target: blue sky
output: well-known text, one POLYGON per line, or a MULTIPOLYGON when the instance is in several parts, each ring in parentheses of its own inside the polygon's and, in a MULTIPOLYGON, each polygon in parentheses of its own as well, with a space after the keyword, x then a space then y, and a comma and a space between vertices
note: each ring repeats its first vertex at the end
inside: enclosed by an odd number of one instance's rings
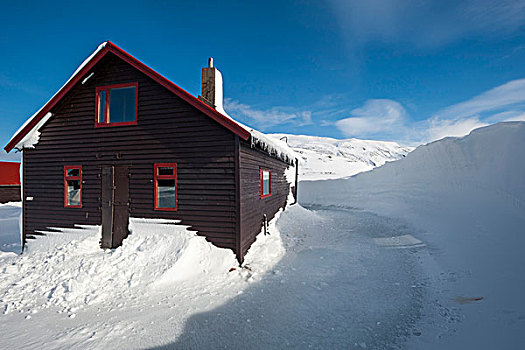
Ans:
MULTIPOLYGON (((180 1, 59 3, 55 2, 3 2, 0 6, 0 46, 2 50, 0 57, 0 140, 4 146, 14 132, 59 89, 81 62, 103 41, 109 39, 195 96, 200 92, 200 69, 212 55, 224 78, 225 108, 234 118, 263 131, 338 137, 352 137, 398 141, 407 144, 427 142, 449 135, 463 135, 475 127, 505 120, 525 120, 525 1, 489 0, 452 1, 400 0, 330 1, 216 1, 184 2, 180 1)), ((17 159, 18 155, 3 155, 0 159, 17 159)))

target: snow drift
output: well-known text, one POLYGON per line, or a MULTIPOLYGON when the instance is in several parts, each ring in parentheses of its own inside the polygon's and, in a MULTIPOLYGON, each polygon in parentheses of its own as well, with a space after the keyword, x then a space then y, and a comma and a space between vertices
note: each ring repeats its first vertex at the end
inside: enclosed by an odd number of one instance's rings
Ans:
MULTIPOLYGON (((73 229, 56 229, 31 242, 20 257, 12 253, 0 255, 0 309, 6 314, 16 310, 32 313, 52 307, 57 308, 63 312, 72 312, 93 304, 139 298, 152 293, 174 292, 174 287, 199 289, 203 286, 222 288, 234 281, 238 281, 235 288, 242 288, 242 281, 253 280, 255 274, 262 273, 276 263, 284 252, 278 231, 271 237, 259 236, 246 257, 246 262, 255 266, 249 270, 239 269, 233 251, 216 247, 194 232, 172 220, 130 219, 130 234, 119 248, 103 251, 99 246, 100 226, 79 226, 73 229)), ((273 228, 275 218, 271 224, 273 228)))
MULTIPOLYGON (((518 214, 523 214, 525 191, 525 159, 520 156, 525 150, 525 123, 520 122, 498 124, 474 130, 470 135, 462 138, 448 138, 419 147, 400 161, 389 163, 368 173, 359 174, 349 180, 335 180, 324 183, 316 182, 301 182, 302 190, 299 194, 301 203, 309 203, 339 205, 351 205, 359 203, 359 207, 372 208, 376 211, 402 213, 411 206, 411 197, 433 202, 448 196, 453 202, 463 199, 467 193, 489 204, 496 200, 501 200, 518 214), (379 196, 393 199, 388 201, 378 201, 379 196)), ((483 205, 478 202, 470 206, 478 208, 483 205)))
MULTIPOLYGON (((523 271, 525 262, 525 175, 525 122, 510 122, 497 124, 475 130, 463 138, 448 138, 419 147, 405 158, 385 165, 370 172, 357 175, 349 179, 311 182, 301 182, 298 202, 302 204, 361 208, 383 215, 403 218, 425 231, 418 238, 428 246, 438 268, 430 272, 433 281, 432 297, 447 305, 447 310, 460 307, 465 319, 454 337, 440 343, 438 348, 512 348, 521 342, 515 337, 521 337, 525 312, 523 293, 525 282, 523 271), (476 305, 459 306, 461 300, 478 300, 476 305)), ((429 348, 429 344, 423 341, 414 348, 429 348)), ((427 328, 435 327, 431 321, 427 328)), ((433 332, 425 329, 427 336, 433 332)))

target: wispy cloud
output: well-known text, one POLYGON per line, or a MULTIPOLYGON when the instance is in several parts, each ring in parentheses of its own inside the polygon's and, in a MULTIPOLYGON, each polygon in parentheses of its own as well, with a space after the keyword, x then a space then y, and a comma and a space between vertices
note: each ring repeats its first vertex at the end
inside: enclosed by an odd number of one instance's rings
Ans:
POLYGON ((412 121, 406 109, 398 102, 391 100, 369 100, 361 107, 350 111, 350 116, 339 120, 333 124, 346 136, 365 138, 371 137, 385 139, 390 139, 408 144, 417 144, 433 141, 449 136, 463 136, 480 127, 503 121, 525 121, 525 79, 511 81, 482 93, 468 100, 444 108, 423 121, 412 121))
POLYGON ((269 109, 257 109, 253 107, 232 99, 225 99, 225 110, 234 117, 239 120, 262 130, 265 130, 277 125, 290 124, 300 126, 312 124, 312 112, 307 110, 305 111, 298 111, 288 107, 273 107, 269 109))
POLYGON ((374 0, 360 1, 330 0, 331 6, 343 33, 353 43, 361 43, 370 41, 399 42, 407 42, 422 47, 433 47, 443 45, 464 37, 480 35, 493 37, 515 31, 525 24, 525 2, 521 0, 465 0, 453 1, 431 0, 374 0))
POLYGON ((481 121, 476 116, 471 118, 468 118, 452 120, 431 118, 422 124, 426 126, 417 138, 421 142, 427 142, 442 139, 442 138, 451 136, 456 137, 460 137, 468 134, 473 130, 490 124, 481 121))
POLYGON ((443 109, 428 119, 426 131, 421 138, 426 141, 432 141, 447 136, 460 136, 465 135, 476 128, 503 121, 519 121, 525 119, 525 79, 518 79, 506 83, 489 90, 466 101, 458 103, 443 109))
POLYGON ((487 91, 473 98, 446 108, 436 114, 436 118, 452 118, 456 119, 475 116, 484 113, 522 105, 522 107, 525 107, 525 78, 511 81, 487 91))
POLYGON ((387 99, 373 99, 368 101, 361 107, 350 111, 351 117, 342 119, 335 122, 336 127, 346 136, 357 136, 367 138, 380 136, 384 138, 393 137, 398 137, 397 130, 405 128, 405 125, 407 113, 404 107, 399 103, 395 101, 387 99))

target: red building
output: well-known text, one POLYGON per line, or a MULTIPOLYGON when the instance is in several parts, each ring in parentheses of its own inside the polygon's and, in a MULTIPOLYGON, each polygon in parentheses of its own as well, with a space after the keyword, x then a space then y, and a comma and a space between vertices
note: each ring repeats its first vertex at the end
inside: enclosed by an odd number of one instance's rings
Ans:
POLYGON ((16 162, 8 162, 0 161, 0 203, 4 203, 12 201, 21 201, 20 187, 20 163, 16 162))

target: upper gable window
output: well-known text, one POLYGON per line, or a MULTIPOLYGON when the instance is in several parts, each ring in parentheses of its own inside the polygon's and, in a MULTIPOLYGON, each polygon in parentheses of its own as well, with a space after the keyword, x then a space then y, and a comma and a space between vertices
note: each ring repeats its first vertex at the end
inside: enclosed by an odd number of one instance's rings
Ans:
POLYGON ((96 117, 95 126, 101 126, 124 125, 136 124, 137 120, 138 83, 128 83, 122 84, 96 87, 96 117))

